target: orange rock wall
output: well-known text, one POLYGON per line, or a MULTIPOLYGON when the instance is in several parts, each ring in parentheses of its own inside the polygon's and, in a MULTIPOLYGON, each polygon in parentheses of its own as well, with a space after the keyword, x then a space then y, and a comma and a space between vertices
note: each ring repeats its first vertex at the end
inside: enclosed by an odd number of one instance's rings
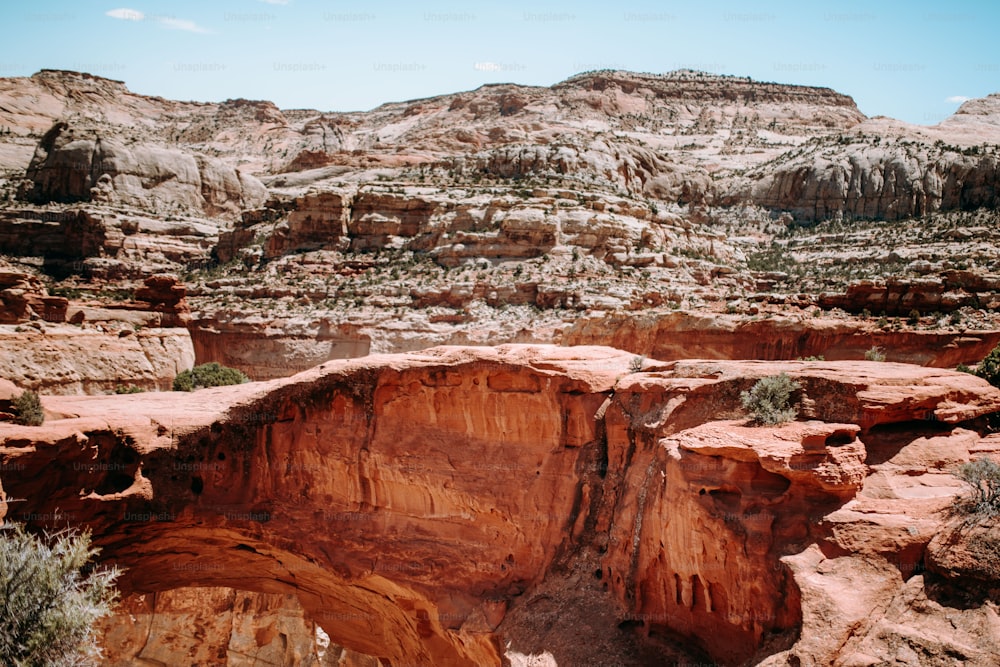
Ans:
POLYGON ((893 564, 915 564, 943 521, 938 512, 960 490, 946 466, 969 458, 981 438, 962 424, 1000 409, 1000 392, 972 375, 890 363, 850 362, 654 362, 632 373, 633 355, 611 349, 511 345, 497 348, 445 348, 326 364, 291 378, 181 394, 167 393, 112 397, 45 397, 46 409, 69 417, 35 428, 0 424, 0 473, 8 517, 38 527, 72 524, 91 527, 105 558, 129 569, 121 583, 127 595, 206 585, 297 596, 304 610, 338 645, 397 664, 500 665, 508 609, 519 606, 577 555, 596 548, 600 580, 616 601, 602 612, 621 620, 607 632, 677 638, 724 665, 790 652, 805 664, 823 664, 840 649, 816 625, 832 614, 826 601, 838 557, 875 558, 879 590, 893 596, 902 584, 893 564), (800 421, 771 428, 747 426, 738 398, 757 378, 785 371, 801 383, 800 421))

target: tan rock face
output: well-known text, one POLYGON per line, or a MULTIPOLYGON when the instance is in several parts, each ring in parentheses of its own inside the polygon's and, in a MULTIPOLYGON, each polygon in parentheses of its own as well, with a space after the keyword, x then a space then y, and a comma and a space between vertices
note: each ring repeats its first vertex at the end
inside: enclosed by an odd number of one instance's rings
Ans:
POLYGON ((304 321, 258 320, 251 323, 220 316, 211 320, 200 320, 194 323, 189 330, 195 358, 199 360, 214 361, 239 369, 255 380, 267 380, 284 377, 313 367, 326 361, 363 357, 371 351, 371 341, 368 335, 351 326, 337 326, 325 321, 313 322, 304 321))
POLYGON ((973 210, 980 207, 996 208, 1000 203, 997 196, 1000 179, 1000 163, 995 155, 966 155, 956 149, 936 150, 927 145, 883 145, 877 141, 875 146, 865 144, 853 145, 831 157, 826 153, 820 157, 817 150, 772 171, 754 187, 752 197, 755 202, 768 208, 789 211, 799 219, 822 220, 841 215, 893 220, 950 210, 973 210))
MULTIPOLYGON (((275 325, 309 316, 316 328, 365 330, 357 350, 402 351, 443 343, 532 341, 557 343, 570 330, 574 340, 633 348, 626 334, 579 335, 577 320, 627 312, 666 317, 676 310, 757 314, 812 307, 893 314, 953 312, 971 329, 989 328, 1000 285, 990 273, 992 221, 987 212, 965 219, 966 208, 995 203, 995 142, 1000 140, 995 98, 971 102, 950 121, 931 129, 862 116, 850 98, 824 88, 772 84, 684 71, 658 75, 592 71, 547 88, 506 84, 347 114, 279 109, 269 102, 232 100, 219 104, 190 104, 131 94, 122 83, 82 74, 46 71, 32 77, 0 80, 0 126, 12 129, 0 139, 0 163, 28 171, 38 201, 80 199, 76 204, 8 205, 0 214, 0 251, 27 263, 41 261, 53 277, 114 282, 170 272, 191 280, 192 307, 207 329, 236 310, 249 311, 241 347, 256 333, 260 318, 275 325), (913 232, 903 248, 882 249, 885 230, 869 229, 856 217, 898 218, 945 210, 956 212, 885 227, 913 232), (804 230, 787 225, 796 218, 840 219, 839 235, 821 233, 803 249, 804 230), (901 263, 899 282, 865 281, 885 263, 901 263), (981 286, 949 279, 957 265, 984 279, 981 286), (775 271, 749 270, 771 262, 775 271)), ((718 338, 719 345, 743 356, 849 358, 882 341, 898 360, 941 365, 975 361, 986 343, 970 343, 963 334, 907 340, 879 335, 866 346, 867 327, 857 336, 772 331, 747 326, 753 344, 718 338)), ((322 353, 323 340, 306 341, 294 332, 293 370, 342 352, 322 353)), ((14 201, 18 178, 0 179, 0 199, 14 201)), ((720 355, 707 346, 684 342, 675 349, 701 347, 700 356, 720 355)))
POLYGON ((74 129, 66 123, 57 123, 43 136, 25 176, 34 183, 26 197, 35 203, 97 201, 129 205, 160 212, 168 210, 195 211, 210 216, 227 214, 233 216, 244 209, 259 206, 265 198, 265 190, 258 180, 211 158, 153 145, 127 146, 114 138, 102 137, 98 132, 74 129))
POLYGON ((195 354, 188 331, 182 328, 149 328, 136 332, 130 323, 113 333, 95 329, 83 329, 72 326, 43 324, 36 327, 26 327, 20 332, 7 328, 0 329, 0 376, 9 379, 21 387, 47 394, 99 394, 134 385, 145 390, 169 390, 177 373, 194 366, 195 354))
MULTIPOLYGON (((847 656, 840 650, 850 620, 892 623, 921 592, 902 593, 900 571, 911 571, 944 519, 935 513, 961 489, 944 483, 949 465, 982 446, 977 433, 957 424, 1000 410, 1000 392, 971 375, 887 363, 841 362, 646 362, 642 373, 629 373, 633 355, 610 349, 506 346, 497 348, 439 348, 412 354, 330 363, 289 379, 181 394, 151 394, 120 397, 45 397, 47 409, 79 418, 52 420, 37 429, 0 425, 0 454, 4 459, 3 489, 26 502, 8 506, 8 517, 43 527, 67 520, 92 527, 105 557, 129 568, 122 583, 127 592, 147 593, 194 585, 294 594, 335 644, 398 663, 499 664, 506 640, 521 644, 525 626, 561 622, 535 593, 569 601, 567 570, 582 571, 611 596, 596 595, 590 624, 620 650, 670 634, 687 638, 681 648, 727 665, 772 655, 819 666, 847 656), (758 377, 785 371, 802 384, 804 420, 775 428, 750 428, 742 419, 738 395, 758 377), (824 631, 821 623, 838 613, 844 630, 824 631), (901 610, 879 616, 898 595, 901 610), (836 592, 864 587, 854 599, 836 592), (844 557, 872 562, 860 569, 844 557)), ((871 632, 861 650, 891 652, 891 636, 871 632)), ((546 644, 558 664, 573 662, 564 641, 546 644)), ((974 612, 966 626, 971 633, 984 612, 974 612)), ((943 612, 927 608, 928 625, 943 612)))
POLYGON ((179 219, 163 220, 133 210, 114 212, 103 206, 78 205, 58 208, 20 206, 0 212, 0 252, 16 257, 45 257, 50 271, 57 276, 75 274, 91 280, 115 282, 130 279, 142 279, 160 273, 180 270, 190 266, 204 267, 208 264, 212 247, 219 239, 219 222, 202 219, 179 219))

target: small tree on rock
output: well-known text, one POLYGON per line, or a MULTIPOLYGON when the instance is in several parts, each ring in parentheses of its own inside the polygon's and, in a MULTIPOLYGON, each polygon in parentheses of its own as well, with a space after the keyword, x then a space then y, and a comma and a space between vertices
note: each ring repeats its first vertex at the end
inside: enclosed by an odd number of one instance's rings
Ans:
POLYGON ((884 362, 886 359, 886 353, 880 346, 874 346, 865 352, 864 358, 869 361, 884 362))
POLYGON ((1000 465, 993 458, 983 457, 960 465, 954 474, 972 488, 971 498, 960 500, 958 506, 967 513, 990 517, 1000 514, 1000 465))
POLYGON ((998 345, 978 364, 975 370, 975 375, 985 379, 993 386, 1000 387, 1000 345, 998 345))
POLYGON ((120 574, 118 569, 90 570, 87 563, 99 552, 90 546, 90 534, 67 530, 40 538, 27 533, 16 523, 0 535, 0 664, 21 667, 64 666, 84 664, 100 655, 92 625, 97 619, 108 614, 117 596, 113 583, 120 574))
POLYGON ((774 425, 794 420, 797 415, 795 408, 791 406, 791 395, 801 387, 787 375, 783 373, 779 375, 766 377, 757 381, 750 390, 741 393, 741 401, 743 406, 750 414, 754 423, 762 425, 774 425))
POLYGON ((35 391, 25 390, 13 402, 13 406, 16 416, 15 422, 22 425, 35 426, 43 425, 45 417, 39 395, 35 391))
POLYGON ((216 362, 210 362, 182 372, 173 381, 173 391, 192 391, 199 388, 213 387, 246 383, 250 380, 246 375, 237 369, 224 366, 216 362))

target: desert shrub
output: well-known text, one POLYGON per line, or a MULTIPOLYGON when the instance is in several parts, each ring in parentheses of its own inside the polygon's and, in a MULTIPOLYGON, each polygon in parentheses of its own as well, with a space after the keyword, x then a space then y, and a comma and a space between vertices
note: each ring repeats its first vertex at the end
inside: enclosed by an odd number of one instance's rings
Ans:
POLYGON ((867 350, 864 356, 865 360, 871 361, 884 362, 886 359, 886 355, 883 349, 877 346, 874 346, 867 350))
POLYGON ((642 371, 644 364, 645 360, 645 356, 639 355, 632 357, 629 364, 629 368, 631 372, 636 373, 642 371))
POLYGON ((115 387, 115 394, 128 394, 143 393, 144 391, 142 388, 135 385, 119 385, 115 387))
POLYGON ((224 366, 216 362, 210 362, 182 372, 174 379, 173 386, 173 391, 192 391, 199 388, 241 384, 248 381, 248 377, 237 369, 224 366))
POLYGON ((92 570, 87 564, 99 551, 91 547, 89 534, 65 531, 39 538, 29 534, 16 523, 0 535, 0 664, 22 667, 78 665, 100 657, 92 625, 97 619, 108 614, 117 595, 113 584, 120 573, 117 569, 92 570))
POLYGON ((13 402, 13 407, 16 418, 15 420, 17 424, 32 426, 38 426, 43 424, 45 418, 39 395, 35 391, 25 390, 13 402))
POLYGON ((741 400, 743 407, 751 414, 753 423, 767 425, 779 424, 796 419, 796 410, 791 405, 791 396, 796 390, 800 389, 800 385, 783 373, 776 376, 764 377, 757 381, 750 390, 741 393, 741 400))
POLYGON ((971 487, 972 491, 971 497, 961 498, 958 503, 958 507, 967 513, 985 516, 994 516, 1000 513, 1000 465, 991 457, 982 457, 960 465, 954 474, 960 479, 971 487))
POLYGON ((997 346, 978 364, 975 370, 975 375, 985 379, 993 386, 1000 387, 1000 346, 997 346))

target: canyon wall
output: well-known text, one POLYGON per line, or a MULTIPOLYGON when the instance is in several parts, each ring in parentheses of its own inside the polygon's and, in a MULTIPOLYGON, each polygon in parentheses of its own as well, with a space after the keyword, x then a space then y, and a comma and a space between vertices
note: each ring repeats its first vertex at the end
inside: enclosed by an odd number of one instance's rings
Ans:
POLYGON ((960 210, 970 211, 982 207, 995 209, 999 206, 1000 160, 986 151, 970 153, 953 146, 945 148, 905 141, 891 144, 876 139, 875 144, 851 142, 834 153, 823 147, 806 150, 803 155, 769 165, 769 171, 753 188, 751 198, 757 204, 771 209, 789 212, 798 219, 814 221, 843 216, 870 219, 896 220, 926 215, 937 211, 960 210))
MULTIPOLYGON (((948 471, 957 463, 1000 448, 973 430, 976 418, 1000 410, 1000 392, 971 375, 888 362, 641 362, 617 349, 510 345, 497 348, 444 348, 325 364, 290 378, 182 394, 156 393, 117 397, 44 397, 46 409, 64 416, 35 428, 0 424, 2 473, 6 517, 39 527, 69 524, 92 527, 103 558, 129 568, 121 582, 126 594, 147 594, 191 586, 227 587, 295 597, 334 644, 397 664, 500 664, 508 641, 521 646, 526 625, 563 636, 546 645, 559 664, 579 664, 589 650, 556 615, 540 616, 539 590, 556 599, 582 587, 566 583, 575 563, 597 563, 585 575, 603 591, 587 599, 587 616, 610 645, 662 645, 734 666, 748 660, 820 666, 845 658, 846 641, 866 642, 858 652, 899 654, 897 620, 913 614, 921 596, 940 599, 940 587, 961 589, 962 580, 918 581, 928 543, 946 528, 945 508, 963 487, 948 471), (799 420, 779 427, 749 427, 738 398, 759 377, 785 371, 800 383, 799 420)), ((927 606, 905 645, 962 655, 966 665, 989 665, 1000 636, 983 624, 991 612, 987 602, 967 608, 956 622, 979 643, 929 633, 946 612, 927 606)))
POLYGON ((564 330, 560 342, 566 345, 606 345, 663 360, 674 360, 698 358, 727 359, 790 360, 820 356, 832 361, 863 359, 866 351, 875 346, 881 348, 889 361, 925 366, 953 368, 961 363, 970 364, 979 363, 1000 341, 1000 331, 889 330, 856 321, 821 317, 800 318, 771 315, 762 319, 704 313, 678 312, 660 316, 638 314, 626 316, 607 315, 599 318, 581 317, 564 330))
POLYGON ((229 319, 220 313, 210 320, 199 320, 192 323, 189 333, 197 364, 215 361, 227 366, 240 369, 254 380, 266 380, 289 376, 329 360, 363 357, 370 352, 370 339, 359 327, 335 326, 326 321, 308 321, 297 318, 293 321, 276 319, 252 321, 229 319))
POLYGON ((169 390, 176 375, 194 365, 195 353, 188 331, 183 328, 145 328, 135 331, 130 323, 115 323, 122 327, 112 333, 94 329, 83 329, 69 325, 38 324, 21 327, 21 331, 0 330, 0 376, 25 389, 30 389, 47 394, 101 394, 133 386, 148 391, 169 390))
POLYGON ((118 605, 114 614, 100 620, 96 628, 103 648, 101 664, 110 667, 126 667, 137 664, 169 665, 184 662, 188 664, 260 667, 267 665, 292 665, 308 667, 345 667, 341 660, 345 649, 331 645, 314 621, 308 618, 293 595, 263 594, 223 588, 186 588, 129 596, 118 605))

